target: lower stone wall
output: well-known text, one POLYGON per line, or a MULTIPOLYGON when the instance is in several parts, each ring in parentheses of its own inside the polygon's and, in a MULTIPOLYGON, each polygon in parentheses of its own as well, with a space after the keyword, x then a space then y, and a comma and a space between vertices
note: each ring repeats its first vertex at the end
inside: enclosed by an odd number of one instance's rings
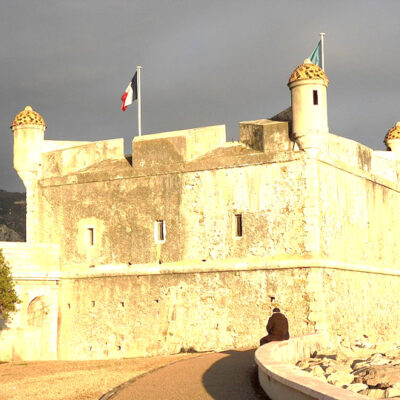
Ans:
POLYGON ((326 304, 326 321, 327 329, 334 335, 341 335, 354 339, 364 334, 372 341, 379 339, 400 343, 400 274, 381 274, 376 272, 333 269, 323 269, 322 274, 322 283, 326 304))
POLYGON ((302 268, 292 269, 246 270, 236 271, 171 273, 144 275, 103 276, 82 278, 62 279, 60 283, 59 338, 59 359, 94 359, 132 357, 174 353, 191 350, 206 351, 258 346, 260 338, 266 334, 265 326, 274 306, 279 306, 288 317, 292 335, 301 335, 314 332, 315 323, 307 319, 310 309, 310 293, 306 290, 314 270, 302 268))
POLYGON ((21 302, 17 307, 17 312, 6 322, 0 319, 0 361, 35 360, 51 360, 57 358, 58 300, 58 287, 59 274, 58 246, 21 242, 16 243, 10 242, 0 242, 0 247, 11 268, 17 294, 21 302))
POLYGON ((178 353, 182 351, 219 351, 227 349, 258 346, 260 338, 266 334, 265 326, 273 308, 278 307, 288 316, 291 337, 327 331, 334 340, 339 334, 353 340, 364 334, 372 341, 379 339, 400 342, 400 295, 400 272, 393 269, 388 270, 317 259, 252 259, 246 260, 226 260, 220 263, 191 263, 98 266, 91 268, 65 272, 59 277, 46 275, 20 268, 15 276, 17 290, 22 301, 18 312, 6 328, 0 326, 0 360, 60 359, 73 360, 119 358, 178 353))

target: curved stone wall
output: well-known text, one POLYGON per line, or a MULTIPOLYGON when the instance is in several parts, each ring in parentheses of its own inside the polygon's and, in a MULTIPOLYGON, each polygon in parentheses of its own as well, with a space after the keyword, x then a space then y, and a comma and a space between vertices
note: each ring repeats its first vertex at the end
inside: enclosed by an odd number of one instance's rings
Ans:
POLYGON ((295 363, 300 360, 310 357, 313 352, 322 348, 328 339, 327 335, 321 334, 312 334, 278 342, 272 342, 262 346, 255 352, 255 360, 258 366, 258 372, 260 384, 267 395, 273 400, 367 400, 367 396, 357 394, 334 386, 323 382, 306 374, 296 367, 295 363))

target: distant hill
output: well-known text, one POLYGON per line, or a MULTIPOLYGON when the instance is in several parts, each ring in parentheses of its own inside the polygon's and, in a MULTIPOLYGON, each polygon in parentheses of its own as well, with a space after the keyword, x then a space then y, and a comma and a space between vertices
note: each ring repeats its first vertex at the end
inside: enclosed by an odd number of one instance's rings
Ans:
POLYGON ((0 225, 0 241, 6 241, 19 242, 23 241, 23 240, 19 234, 5 225, 0 225))
POLYGON ((26 235, 26 194, 17 192, 9 192, 0 189, 0 241, 25 241, 26 235))

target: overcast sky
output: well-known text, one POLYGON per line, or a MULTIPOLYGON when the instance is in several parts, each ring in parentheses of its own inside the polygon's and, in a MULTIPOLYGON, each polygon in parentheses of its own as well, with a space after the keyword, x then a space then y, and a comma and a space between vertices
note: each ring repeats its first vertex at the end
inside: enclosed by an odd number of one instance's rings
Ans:
POLYGON ((0 0, 0 189, 25 191, 12 165, 13 140, 10 126, 14 116, 29 104, 44 117, 47 125, 45 138, 57 140, 99 140, 124 137, 126 153, 131 153, 131 141, 137 133, 136 103, 122 113, 120 98, 138 65, 142 65, 142 125, 144 134, 226 123, 228 140, 238 140, 238 121, 268 118, 290 105, 290 94, 287 84, 291 72, 308 57, 318 42, 320 32, 325 32, 326 72, 330 80, 328 91, 328 116, 330 132, 359 141, 375 149, 384 149, 383 139, 387 131, 400 117, 400 50, 400 0, 273 0, 211 0, 84 0, 0 0))

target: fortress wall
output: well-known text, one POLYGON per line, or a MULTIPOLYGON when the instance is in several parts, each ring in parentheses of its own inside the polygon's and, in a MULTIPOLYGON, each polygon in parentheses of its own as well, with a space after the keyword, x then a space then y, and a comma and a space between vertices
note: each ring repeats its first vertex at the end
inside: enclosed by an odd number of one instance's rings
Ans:
POLYGON ((350 139, 338 136, 333 134, 329 134, 327 143, 323 149, 324 154, 324 158, 328 155, 337 162, 342 163, 348 167, 347 169, 357 169, 372 174, 376 177, 390 181, 395 185, 398 185, 400 174, 400 161, 396 159, 395 153, 390 151, 376 151, 362 144, 350 139))
POLYGON ((392 274, 380 274, 369 272, 346 271, 334 269, 327 269, 323 271, 322 280, 325 294, 326 322, 328 330, 333 336, 342 335, 352 340, 360 337, 365 333, 372 344, 378 339, 400 343, 400 322, 399 318, 400 300, 399 294, 400 290, 400 271, 392 274))
MULTIPOLYGON (((124 158, 124 148, 123 139, 111 139, 113 140, 98 141, 87 144, 83 144, 42 153, 42 177, 47 178, 61 176, 84 169, 108 159, 113 158, 124 158)), ((48 145, 50 147, 58 145, 55 143, 45 143, 45 150, 48 145)))
POLYGON ((27 242, 0 242, 0 247, 3 251, 3 254, 8 262, 15 277, 46 277, 59 276, 59 247, 55 244, 50 244, 27 242))
POLYGON ((398 211, 400 203, 400 196, 398 185, 366 173, 346 167, 343 163, 337 164, 333 161, 328 162, 319 162, 320 202, 321 255, 330 259, 359 264, 373 265, 379 268, 399 268, 400 262, 400 253, 397 246, 397 239, 400 234, 400 215, 398 211))
POLYGON ((303 254, 305 238, 303 212, 305 183, 302 173, 302 163, 298 162, 257 165, 241 168, 213 170, 187 174, 183 176, 183 192, 180 210, 185 231, 184 241, 185 249, 184 259, 221 259, 229 257, 268 256, 303 254), (243 223, 243 235, 240 239, 235 236, 235 214, 241 214, 243 223))
POLYGON ((7 323, 0 323, 0 360, 10 361, 15 360, 57 359, 57 323, 58 301, 58 289, 59 271, 58 246, 28 243, 1 242, 0 246, 3 250, 4 255, 10 266, 16 286, 16 291, 21 302, 17 307, 17 311, 7 323))
POLYGON ((176 353, 193 348, 197 351, 219 350, 257 346, 260 338, 266 334, 265 326, 274 305, 281 307, 288 317, 292 335, 301 335, 313 332, 316 324, 308 319, 315 292, 308 289, 310 281, 315 281, 315 271, 306 268, 255 270, 250 268, 235 271, 172 273, 146 275, 104 276, 76 279, 62 279, 60 286, 60 322, 59 359, 96 359, 129 357, 176 353))
POLYGON ((253 255, 264 256, 303 254, 305 237, 303 208, 305 184, 302 174, 303 159, 298 160, 234 167, 119 178, 103 180, 96 174, 96 180, 73 184, 45 185, 40 187, 39 205, 41 225, 46 228, 41 231, 40 241, 59 243, 62 269, 80 267, 86 270, 90 265, 130 263, 135 264, 154 262, 160 259, 163 263, 194 259, 215 259, 253 255), (166 241, 157 244, 154 237, 154 222, 164 219, 166 227, 166 241), (243 215, 243 237, 238 240, 235 236, 234 220, 236 212, 243 215), (88 230, 92 227, 96 233, 93 246, 89 244, 88 230))
POLYGON ((103 264, 137 263, 154 262, 157 258, 157 248, 154 238, 154 221, 164 219, 167 227, 167 239, 163 246, 163 257, 165 261, 182 259, 181 224, 179 210, 181 199, 181 176, 177 174, 166 175, 91 182, 80 184, 46 187, 42 189, 41 202, 41 219, 43 226, 52 227, 42 231, 42 240, 60 243, 61 264, 62 268, 81 267, 86 270, 90 265, 103 264), (89 228, 94 228, 94 244, 90 245, 89 228))

